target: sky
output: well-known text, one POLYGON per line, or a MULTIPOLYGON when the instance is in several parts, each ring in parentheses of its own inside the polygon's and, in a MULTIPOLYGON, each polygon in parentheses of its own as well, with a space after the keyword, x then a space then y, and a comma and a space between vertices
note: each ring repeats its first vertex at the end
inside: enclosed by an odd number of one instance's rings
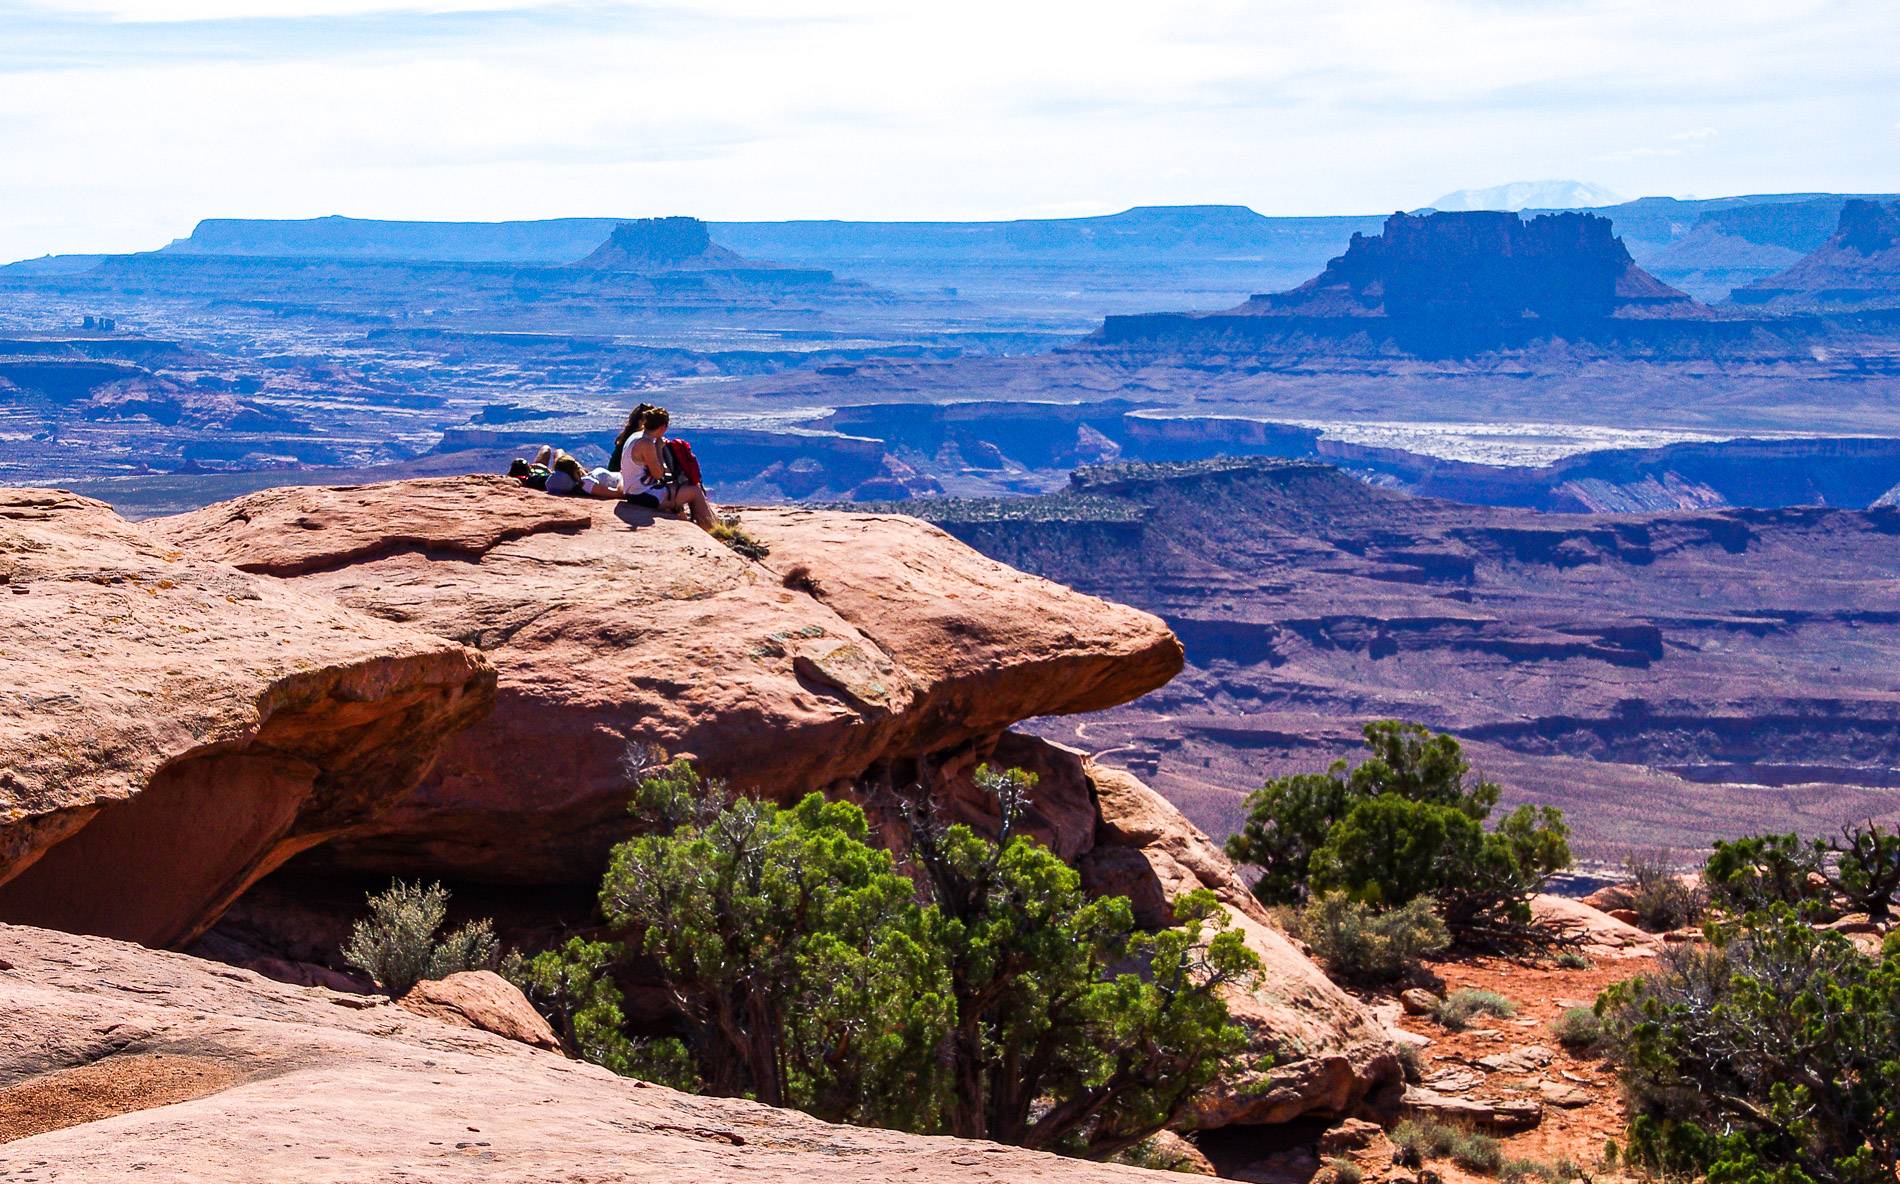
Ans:
POLYGON ((803 218, 980 219, 1109 213, 1138 204, 1241 203, 1267 214, 1374 213, 1418 206, 1454 189, 1549 177, 1592 181, 1625 196, 1900 189, 1900 7, 1888 0, 1172 0, 1048 3, 1041 0, 710 0, 704 3, 573 0, 0 0, 0 258, 160 247, 206 217, 353 216, 450 220, 691 214, 713 220, 803 218))

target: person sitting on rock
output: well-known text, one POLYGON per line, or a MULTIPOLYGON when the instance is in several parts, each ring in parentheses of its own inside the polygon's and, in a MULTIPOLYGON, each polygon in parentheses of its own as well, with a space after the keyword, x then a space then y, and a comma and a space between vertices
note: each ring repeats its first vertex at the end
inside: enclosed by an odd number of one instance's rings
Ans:
POLYGON ((653 409, 653 405, 642 401, 631 411, 625 424, 614 440, 606 468, 617 473, 627 472, 624 463, 626 447, 630 441, 640 435, 644 429, 647 414, 653 409))
POLYGON ((702 487, 681 471, 678 456, 665 437, 665 431, 671 420, 666 408, 655 407, 646 411, 641 434, 627 439, 621 463, 622 476, 637 476, 641 488, 659 499, 659 508, 669 512, 686 511, 703 530, 712 531, 715 521, 710 503, 702 487))

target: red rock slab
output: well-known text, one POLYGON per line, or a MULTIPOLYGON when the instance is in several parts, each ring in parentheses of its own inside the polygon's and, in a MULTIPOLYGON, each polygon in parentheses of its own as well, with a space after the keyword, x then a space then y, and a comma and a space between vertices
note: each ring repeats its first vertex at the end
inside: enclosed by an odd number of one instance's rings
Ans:
POLYGON ((288 572, 299 590, 482 649, 501 672, 495 713, 455 742, 432 777, 377 827, 332 845, 325 857, 374 874, 441 874, 538 883, 594 881, 610 844, 629 829, 626 752, 641 746, 697 755, 704 769, 743 790, 783 797, 850 783, 874 769, 989 740, 1016 720, 1125 702, 1164 682, 1180 667, 1180 647, 1160 620, 1002 567, 926 525, 896 516, 745 510, 745 527, 773 548, 765 564, 743 559, 690 524, 617 503, 551 498, 484 477, 335 489, 279 489, 148 525, 160 537, 249 569, 288 572))
POLYGON ((241 891, 293 855, 374 817, 426 774, 448 736, 486 710, 493 696, 494 671, 477 652, 183 552, 142 533, 102 504, 58 491, 0 489, 0 917, 161 945, 187 944, 241 891))
POLYGON ((232 1083, 212 1093, 0 1143, 0 1176, 37 1175, 71 1184, 146 1179, 214 1184, 404 1180, 435 1184, 544 1184, 549 1181, 642 1184, 904 1182, 908 1184, 1133 1184, 1161 1176, 983 1143, 828 1124, 802 1114, 742 1101, 696 1097, 625 1078, 484 1032, 443 1024, 381 1000, 277 983, 219 964, 97 938, 0 925, 0 1006, 0 1083, 29 1082, 81 1066, 155 1053, 222 1064, 232 1083))

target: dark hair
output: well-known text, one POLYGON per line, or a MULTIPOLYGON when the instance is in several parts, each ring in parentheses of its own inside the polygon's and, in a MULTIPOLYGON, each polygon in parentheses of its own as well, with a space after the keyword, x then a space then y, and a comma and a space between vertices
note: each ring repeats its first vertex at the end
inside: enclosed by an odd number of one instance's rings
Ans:
POLYGON ((651 404, 642 402, 632 410, 623 428, 616 438, 613 451, 617 458, 628 440, 644 431, 648 415, 655 409, 651 404))
POLYGON ((516 478, 528 476, 532 468, 526 459, 516 458, 511 463, 507 475, 516 478))
POLYGON ((669 412, 663 407, 655 406, 649 409, 646 415, 644 423, 644 429, 649 430, 656 427, 664 429, 670 422, 669 412))

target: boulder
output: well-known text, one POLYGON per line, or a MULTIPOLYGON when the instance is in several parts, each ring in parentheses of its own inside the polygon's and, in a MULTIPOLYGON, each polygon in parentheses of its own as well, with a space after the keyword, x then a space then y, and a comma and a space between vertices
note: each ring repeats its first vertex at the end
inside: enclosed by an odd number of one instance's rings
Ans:
POLYGON ((1607 913, 1614 909, 1629 908, 1633 902, 1631 886, 1619 883, 1604 886, 1576 899, 1581 903, 1595 909, 1607 913))
POLYGON ((1129 895, 1144 925, 1166 923, 1166 902, 1194 888, 1212 891, 1266 969, 1252 989, 1232 993, 1227 1001, 1236 1020, 1252 1034, 1256 1047, 1276 1057, 1270 1070, 1216 1083, 1196 1106, 1193 1121, 1201 1127, 1282 1122, 1307 1114, 1345 1116, 1380 1093, 1396 1093, 1403 1085, 1396 1045, 1371 1013, 1334 983, 1276 927, 1223 853, 1170 803, 1129 773, 1083 761, 1100 816, 1094 847, 1080 862, 1085 882, 1094 892, 1129 895))
POLYGON ((1400 1063, 1382 1028, 1271 924, 1218 847, 1133 776, 1091 764, 1079 753, 1007 730, 1022 719, 1111 707, 1163 684, 1181 667, 1181 646, 1158 619, 1023 574, 984 558, 933 527, 892 515, 747 508, 743 526, 770 550, 762 562, 740 557, 691 525, 627 506, 528 494, 503 479, 461 478, 353 488, 274 490, 149 526, 158 536, 367 612, 482 649, 500 671, 495 712, 452 743, 434 775, 373 827, 342 836, 301 862, 304 874, 441 875, 461 881, 592 886, 609 845, 631 829, 626 753, 645 748, 694 753, 702 768, 746 792, 784 797, 822 788, 863 800, 889 841, 905 837, 877 808, 883 789, 923 785, 945 816, 993 830, 995 806, 973 786, 978 763, 1024 767, 1039 777, 1024 827, 1080 869, 1091 891, 1128 894, 1143 925, 1168 924, 1171 899, 1195 887, 1213 890, 1267 968, 1259 985, 1230 999, 1236 1017, 1276 1059, 1272 1070, 1220 1085, 1195 1114, 1200 1126, 1349 1113, 1378 1090, 1398 1091, 1400 1063))
POLYGON ((1415 1016, 1429 1015, 1442 1001, 1442 996, 1424 988, 1413 987, 1404 989, 1399 996, 1399 1001, 1405 1014, 1415 1016))
POLYGON ((1401 1105, 1403 1112, 1414 1117, 1429 1118, 1503 1134, 1531 1129, 1541 1124, 1544 1106, 1540 1100, 1526 1097, 1512 1097, 1497 1099, 1481 1099, 1447 1096, 1428 1089, 1414 1086, 1406 1088, 1401 1105))
POLYGON ((557 1179, 619 1184, 717 1184, 753 1180, 811 1181, 839 1179, 1058 1184, 1106 1184, 1155 1178, 1149 1173, 970 1141, 836 1125, 750 1102, 692 1096, 622 1077, 481 1031, 443 1024, 381 1001, 271 982, 246 971, 103 939, 0 924, 0 1028, 11 1037, 0 1044, 0 1178, 46 1177, 72 1182, 162 1179, 228 1184, 256 1181, 410 1180, 462 1184, 528 1184, 557 1179))
POLYGON ((1534 923, 1556 937, 1574 944, 1591 957, 1616 959, 1654 956, 1662 947, 1662 939, 1574 899, 1539 893, 1531 902, 1534 923))
POLYGON ((495 711, 452 743, 433 775, 370 833, 357 832, 325 852, 338 865, 376 874, 442 874, 502 881, 591 883, 609 846, 629 829, 624 758, 631 747, 695 753, 704 769, 746 791, 785 797, 879 778, 932 783, 943 765, 962 771, 1012 723, 1036 716, 1098 710, 1162 686, 1182 665, 1181 645, 1156 617, 1074 592, 986 559, 933 527, 897 516, 784 509, 744 511, 745 529, 771 548, 764 563, 742 558, 690 524, 619 503, 538 496, 503 478, 468 477, 346 488, 276 489, 148 525, 170 544, 294 582, 300 590, 482 650, 500 670, 495 711))
POLYGON ((449 736, 488 709, 495 673, 478 652, 190 554, 148 536, 100 503, 57 491, 0 489, 0 919, 121 937, 155 946, 187 944, 247 886, 299 852, 369 822, 424 777, 449 736))
POLYGON ((1546 1046, 1534 1045, 1515 1046, 1503 1052, 1479 1058, 1478 1064, 1488 1072, 1528 1074, 1547 1067, 1555 1055, 1546 1046))
POLYGON ((1574 1109, 1590 1105, 1597 1098, 1591 1091, 1574 1082, 1545 1079, 1538 1084, 1540 1096, 1546 1104, 1565 1109, 1574 1109))
POLYGON ((399 1000, 399 1005, 413 1013, 465 1027, 485 1031, 534 1047, 559 1052, 561 1042, 546 1020, 539 1014, 518 988, 490 970, 456 972, 442 979, 421 981, 399 1000))
POLYGON ((1177 1174, 1213 1177, 1219 1174, 1207 1156, 1190 1140, 1172 1131, 1164 1130, 1146 1140, 1146 1165, 1155 1170, 1177 1174))
POLYGON ((1318 1152, 1325 1156, 1336 1156, 1366 1149, 1378 1141, 1383 1135, 1383 1128, 1376 1123, 1361 1119, 1349 1118, 1329 1128, 1320 1135, 1317 1145, 1318 1152))

